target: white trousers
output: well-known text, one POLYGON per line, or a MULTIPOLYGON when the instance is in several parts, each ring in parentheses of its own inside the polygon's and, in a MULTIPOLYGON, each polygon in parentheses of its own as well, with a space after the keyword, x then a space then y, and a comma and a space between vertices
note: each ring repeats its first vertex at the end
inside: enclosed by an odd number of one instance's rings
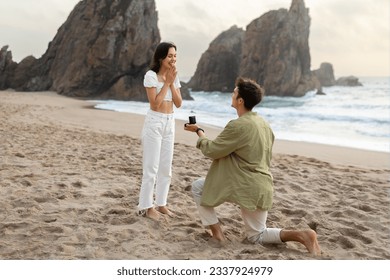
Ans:
MULTIPOLYGON (((282 243, 280 237, 280 233, 281 229, 277 228, 267 228, 266 223, 268 211, 259 210, 251 211, 241 208, 241 215, 245 225, 245 228, 248 240, 253 243, 267 244, 274 243, 282 243)), ((202 224, 205 226, 213 225, 218 223, 218 219, 215 212, 214 207, 205 207, 200 205, 203 188, 205 179, 203 178, 197 180, 192 183, 192 190, 193 196, 197 206, 202 224)))
POLYGON ((143 172, 142 181, 139 199, 138 209, 141 210, 153 207, 154 205, 161 206, 165 206, 167 203, 167 198, 171 181, 172 173, 172 165, 174 144, 175 126, 175 122, 173 114, 165 114, 149 110, 145 118, 144 126, 142 131, 143 161, 143 172), (152 199, 155 195, 155 201, 152 199))

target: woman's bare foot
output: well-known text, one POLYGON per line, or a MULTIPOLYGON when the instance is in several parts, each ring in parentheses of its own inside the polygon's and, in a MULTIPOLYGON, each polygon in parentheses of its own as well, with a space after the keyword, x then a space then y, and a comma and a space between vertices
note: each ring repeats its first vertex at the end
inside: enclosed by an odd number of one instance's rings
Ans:
POLYGON ((213 225, 209 225, 209 227, 212 233, 212 237, 208 242, 209 245, 213 247, 223 247, 226 243, 226 239, 224 235, 221 227, 219 223, 213 225))
POLYGON ((146 210, 146 217, 150 218, 154 220, 158 220, 160 217, 160 215, 158 211, 152 207, 146 210))
POLYGON ((159 206, 158 208, 157 206, 157 211, 161 213, 170 216, 168 217, 172 217, 175 215, 165 206, 159 206))
POLYGON ((213 237, 211 237, 207 242, 210 247, 217 248, 221 248, 225 246, 226 244, 226 239, 220 240, 213 237))

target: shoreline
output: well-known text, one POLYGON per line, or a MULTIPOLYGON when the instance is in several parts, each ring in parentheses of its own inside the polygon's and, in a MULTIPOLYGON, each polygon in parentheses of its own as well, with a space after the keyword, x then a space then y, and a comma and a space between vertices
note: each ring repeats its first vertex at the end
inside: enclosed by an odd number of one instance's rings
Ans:
MULTIPOLYGON (((15 98, 15 103, 26 103, 43 106, 58 106, 61 104, 60 110, 55 110, 50 117, 54 120, 59 120, 68 125, 73 126, 78 126, 82 123, 81 127, 95 130, 127 135, 136 138, 140 138, 144 119, 144 115, 132 113, 119 112, 94 108, 94 101, 74 98, 63 96, 53 92, 26 92, 0 91, 0 99, 12 94, 19 98, 15 98), (90 117, 85 119, 82 112, 79 111, 80 108, 86 110, 91 110, 90 117)), ((333 164, 348 165, 361 167, 390 169, 390 153, 338 146, 300 141, 295 141, 276 139, 274 144, 273 153, 278 154, 294 155, 310 157, 329 162, 333 164)), ((185 122, 181 120, 176 120, 176 128, 175 143, 195 146, 197 137, 182 129, 185 122)), ((222 128, 206 125, 205 126, 207 138, 213 139, 219 134, 222 128)), ((7 101, 12 103, 12 98, 7 101)))

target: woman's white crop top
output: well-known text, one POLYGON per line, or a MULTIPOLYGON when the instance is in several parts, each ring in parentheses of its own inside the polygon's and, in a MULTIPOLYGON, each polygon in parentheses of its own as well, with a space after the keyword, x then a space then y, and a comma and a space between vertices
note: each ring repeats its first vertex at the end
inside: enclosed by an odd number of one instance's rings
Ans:
MULTIPOLYGON (((152 70, 150 70, 145 74, 144 79, 144 87, 148 87, 150 88, 155 87, 157 92, 157 94, 159 94, 164 84, 163 82, 158 81, 157 73, 156 73, 152 70)), ((170 88, 169 87, 166 95, 164 99, 166 101, 172 101, 172 93, 170 88)), ((174 82, 174 86, 176 89, 181 87, 180 81, 178 76, 177 75, 174 82)))

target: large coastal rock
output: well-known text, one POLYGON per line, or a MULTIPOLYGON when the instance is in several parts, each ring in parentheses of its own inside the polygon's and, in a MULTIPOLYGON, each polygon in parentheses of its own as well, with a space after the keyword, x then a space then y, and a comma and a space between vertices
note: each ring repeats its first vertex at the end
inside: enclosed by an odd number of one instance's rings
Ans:
POLYGON ((335 80, 333 66, 331 63, 323 62, 325 63, 321 63, 320 68, 316 70, 313 71, 314 74, 318 79, 321 85, 325 87, 334 86, 336 81, 335 80))
POLYGON ((25 91, 54 90, 61 94, 74 97, 99 98, 146 101, 147 97, 143 85, 143 77, 149 66, 155 48, 161 39, 157 24, 158 18, 154 0, 139 1, 135 0, 119 0, 115 1, 97 0, 84 0, 77 4, 50 44, 45 54, 40 58, 28 57, 15 66, 6 50, 2 50, 0 64, 1 77, 0 84, 0 89, 11 88, 25 91), (4 52, 7 59, 3 58, 4 52))
POLYGON ((137 99, 142 100, 145 96, 142 84, 142 78, 149 64, 155 47, 160 41, 160 35, 157 25, 157 13, 154 0, 142 1, 130 0, 109 1, 101 0, 97 1, 87 0, 78 3, 56 35, 44 57, 48 63, 53 56, 49 77, 53 80, 52 88, 62 94, 77 96, 98 96, 119 99, 137 99))
POLYGON ((362 86, 362 85, 361 81, 360 83, 357 77, 353 76, 347 76, 345 77, 341 77, 336 80, 335 85, 342 86, 347 86, 351 87, 362 86))
POLYGON ((311 59, 308 41, 309 37, 310 21, 309 12, 305 5, 303 0, 293 0, 290 9, 282 9, 271 11, 254 20, 247 26, 241 46, 240 56, 237 49, 233 51, 231 44, 224 45, 224 40, 218 40, 218 48, 212 44, 202 57, 194 76, 189 83, 193 89, 207 90, 230 86, 237 75, 243 76, 253 79, 264 86, 267 95, 290 96, 303 96, 307 91, 320 88, 320 84, 317 78, 310 69, 311 59), (238 69, 226 64, 226 55, 220 55, 218 50, 225 50, 240 57, 240 63, 238 69), (218 65, 224 65, 224 71, 220 70, 218 65), (205 80, 209 75, 213 78, 205 80))
POLYGON ((19 63, 14 62, 12 59, 12 55, 11 51, 7 51, 8 46, 4 46, 1 50, 0 55, 0 89, 6 89, 10 88, 15 89, 21 91, 37 91, 50 89, 52 82, 48 77, 47 72, 44 72, 42 67, 39 66, 43 63, 32 56, 29 56, 25 58, 19 63))
POLYGON ((313 71, 313 72, 321 83, 321 86, 328 87, 337 85, 338 86, 349 86, 347 87, 363 86, 362 84, 357 77, 353 76, 348 76, 340 77, 336 80, 334 75, 333 66, 331 63, 322 63, 319 69, 313 71))
POLYGON ((11 87, 10 82, 14 74, 17 67, 17 63, 13 61, 12 56, 12 52, 8 50, 8 46, 3 46, 0 50, 0 89, 6 89, 11 87))
POLYGON ((243 47, 240 75, 252 78, 264 85, 267 95, 276 95, 299 96, 304 95, 307 91, 315 88, 315 83, 310 68, 310 53, 308 41, 309 37, 310 21, 309 12, 305 5, 303 0, 293 0, 289 10, 283 9, 268 12, 248 25, 245 39, 243 47))
POLYGON ((198 63, 196 71, 194 75, 187 85, 193 90, 216 91, 232 91, 234 87, 234 81, 238 74, 241 54, 242 42, 244 34, 244 29, 233 26, 228 30, 223 32, 215 39, 211 42, 207 51, 203 53, 198 63))

